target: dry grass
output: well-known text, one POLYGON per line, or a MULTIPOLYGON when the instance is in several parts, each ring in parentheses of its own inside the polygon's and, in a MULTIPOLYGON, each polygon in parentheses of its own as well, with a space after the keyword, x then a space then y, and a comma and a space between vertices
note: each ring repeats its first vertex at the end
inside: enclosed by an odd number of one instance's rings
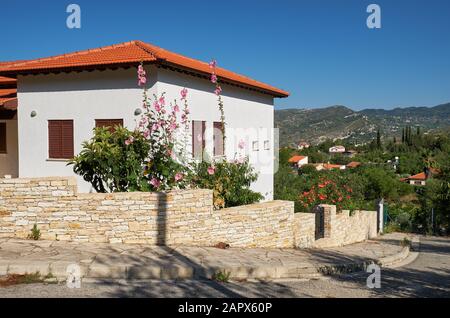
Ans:
POLYGON ((37 272, 33 274, 21 274, 23 275, 15 274, 9 274, 0 278, 0 287, 6 287, 23 284, 31 284, 44 283, 46 279, 50 278, 53 276, 50 274, 44 277, 38 272, 37 272))

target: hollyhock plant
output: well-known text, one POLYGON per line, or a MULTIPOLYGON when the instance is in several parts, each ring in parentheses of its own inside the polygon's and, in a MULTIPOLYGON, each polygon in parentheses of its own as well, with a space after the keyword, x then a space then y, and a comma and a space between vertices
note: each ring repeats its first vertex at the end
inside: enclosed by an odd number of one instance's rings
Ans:
MULTIPOLYGON (((214 94, 219 97, 218 98, 218 103, 220 115, 222 131, 223 145, 225 149, 226 142, 225 144, 225 141, 226 137, 225 132, 225 124, 226 126, 225 119, 224 106, 221 94, 222 94, 222 88, 219 83, 219 81, 217 75, 217 64, 216 60, 212 60, 209 64, 210 68, 212 69, 211 80, 212 83, 215 84, 214 94)), ((224 152, 225 154, 225 150, 224 148, 224 152)))
MULTIPOLYGON (((176 100, 169 104, 164 93, 158 96, 154 94, 151 100, 147 95, 147 90, 144 86, 143 98, 144 110, 138 123, 137 128, 147 141, 150 147, 150 150, 144 171, 145 177, 150 191, 161 191, 186 187, 185 177, 188 173, 187 165, 184 161, 186 157, 183 152, 185 148, 180 145, 178 141, 179 130, 180 126, 179 119, 177 115, 180 110, 176 100)), ((182 117, 183 124, 188 122, 187 95, 187 90, 183 90, 181 95, 185 103, 186 108, 182 117)), ((140 80, 147 75, 142 66, 138 68, 138 79, 140 80)))

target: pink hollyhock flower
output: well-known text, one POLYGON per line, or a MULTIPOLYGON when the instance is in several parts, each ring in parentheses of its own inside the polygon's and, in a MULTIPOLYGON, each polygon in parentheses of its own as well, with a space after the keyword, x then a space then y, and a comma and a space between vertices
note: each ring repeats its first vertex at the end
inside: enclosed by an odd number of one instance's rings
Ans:
POLYGON ((144 86, 146 83, 147 82, 146 73, 142 65, 139 65, 138 70, 138 85, 140 86, 144 86))
POLYGON ((156 178, 152 178, 149 183, 156 188, 157 188, 161 185, 161 181, 160 180, 156 178))
POLYGON ((155 101, 153 105, 153 106, 157 112, 160 112, 161 110, 161 105, 157 102, 159 101, 155 101))
POLYGON ((172 131, 173 131, 177 128, 177 124, 175 123, 171 123, 170 127, 169 125, 169 130, 172 131))
POLYGON ((159 129, 160 127, 161 126, 157 123, 154 123, 152 126, 152 131, 155 131, 159 129))
POLYGON ((175 176, 175 181, 177 182, 182 180, 183 178, 183 174, 181 173, 177 173, 175 176))
POLYGON ((129 146, 130 145, 134 142, 134 138, 135 137, 131 136, 126 140, 125 141, 125 145, 129 146))
POLYGON ((165 97, 163 96, 161 96, 159 100, 159 103, 161 106, 165 106, 165 97))
POLYGON ((246 145, 244 140, 241 140, 238 145, 238 148, 241 149, 241 150, 245 148, 245 144, 246 145))
POLYGON ((146 72, 145 71, 143 67, 143 65, 139 65, 138 68, 138 74, 141 75, 145 75, 146 72))
POLYGON ((211 167, 208 168, 207 171, 209 175, 214 175, 215 173, 215 168, 211 166, 211 167))
POLYGON ((150 131, 149 130, 145 130, 143 134, 144 138, 148 139, 150 135, 150 131))
POLYGON ((215 68, 217 67, 217 61, 216 60, 212 60, 209 64, 210 68, 214 69, 215 68))
POLYGON ((173 109, 174 112, 179 112, 180 110, 179 106, 176 104, 175 105, 173 109))
POLYGON ((146 77, 139 77, 138 82, 138 86, 143 86, 145 85, 147 81, 146 77))
POLYGON ((220 86, 217 86, 214 92, 216 95, 220 95, 222 91, 222 90, 220 86))
POLYGON ((184 100, 187 98, 188 90, 185 88, 183 88, 180 93, 181 95, 181 99, 184 100))
POLYGON ((217 78, 216 74, 212 74, 211 77, 211 82, 215 84, 216 82, 217 84, 217 78))

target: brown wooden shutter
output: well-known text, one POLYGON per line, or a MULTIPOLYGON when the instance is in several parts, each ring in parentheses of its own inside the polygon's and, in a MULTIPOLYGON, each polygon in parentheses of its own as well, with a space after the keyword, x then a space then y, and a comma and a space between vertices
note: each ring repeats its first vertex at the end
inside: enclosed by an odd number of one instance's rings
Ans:
POLYGON ((213 135, 214 147, 214 156, 222 156, 224 155, 223 134, 223 126, 222 122, 214 122, 214 131, 213 135))
POLYGON ((97 128, 102 127, 108 127, 110 131, 110 132, 114 132, 116 126, 120 126, 123 127, 123 119, 96 119, 95 122, 96 122, 96 126, 97 128))
POLYGON ((72 119, 67 121, 63 121, 62 124, 62 158, 67 159, 72 159, 74 156, 74 142, 73 127, 73 123, 72 119))
POLYGON ((6 127, 6 123, 0 123, 0 153, 7 153, 7 144, 6 127))
POLYGON ((74 155, 74 147, 73 124, 73 120, 50 120, 48 123, 49 149, 49 158, 54 159, 72 159, 74 155))

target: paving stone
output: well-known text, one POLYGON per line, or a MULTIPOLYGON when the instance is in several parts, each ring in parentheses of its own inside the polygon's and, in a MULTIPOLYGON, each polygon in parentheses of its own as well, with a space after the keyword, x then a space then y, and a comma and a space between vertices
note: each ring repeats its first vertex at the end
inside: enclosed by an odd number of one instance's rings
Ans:
POLYGON ((111 245, 107 243, 78 243, 35 241, 0 238, 0 276, 7 272, 19 274, 40 272, 43 276, 50 272, 57 278, 67 277, 67 267, 74 264, 80 266, 82 277, 133 279, 186 279, 199 277, 210 278, 219 270, 231 273, 231 278, 244 279, 291 278, 300 278, 317 274, 317 268, 336 267, 351 264, 359 264, 372 260, 384 259, 386 263, 394 262, 408 256, 399 242, 406 236, 403 234, 388 234, 378 239, 346 246, 324 249, 254 249, 232 248, 224 250, 210 247, 151 247, 144 245, 111 245))

